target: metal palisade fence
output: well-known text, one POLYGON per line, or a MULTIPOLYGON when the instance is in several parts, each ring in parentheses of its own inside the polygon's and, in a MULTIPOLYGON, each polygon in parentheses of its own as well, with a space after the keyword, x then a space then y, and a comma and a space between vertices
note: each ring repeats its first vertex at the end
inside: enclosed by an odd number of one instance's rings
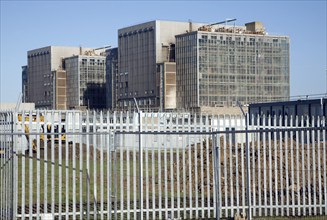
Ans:
POLYGON ((233 217, 237 215, 264 216, 310 216, 327 215, 327 181, 326 170, 327 162, 326 129, 325 118, 253 116, 221 115, 219 116, 163 113, 53 111, 37 111, 33 112, 0 112, 1 174, 0 219, 46 218, 77 219, 201 219, 233 217))
POLYGON ((0 219, 13 219, 15 212, 15 208, 14 210, 15 205, 13 200, 14 198, 14 170, 15 172, 14 163, 13 140, 14 136, 13 135, 13 113, 9 112, 4 112, 0 114, 0 168, 0 219))

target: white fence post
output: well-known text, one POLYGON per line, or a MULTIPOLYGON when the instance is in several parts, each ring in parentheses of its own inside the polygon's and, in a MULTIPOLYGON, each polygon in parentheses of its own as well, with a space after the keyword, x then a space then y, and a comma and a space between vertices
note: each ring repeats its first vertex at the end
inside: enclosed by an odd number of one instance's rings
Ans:
MULTIPOLYGON (((143 158, 142 141, 142 135, 143 134, 139 133, 139 202, 140 215, 139 219, 143 220, 143 158)), ((138 116, 138 118, 139 132, 142 132, 142 111, 139 111, 138 116)))

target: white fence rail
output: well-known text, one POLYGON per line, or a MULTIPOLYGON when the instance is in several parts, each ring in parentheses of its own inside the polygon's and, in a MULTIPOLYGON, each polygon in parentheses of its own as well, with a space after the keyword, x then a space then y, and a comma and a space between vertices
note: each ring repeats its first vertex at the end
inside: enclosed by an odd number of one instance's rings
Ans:
POLYGON ((122 113, 37 111, 39 112, 1 113, 0 137, 1 147, 6 150, 1 155, 1 186, 0 215, 1 219, 23 218, 40 218, 47 215, 61 219, 81 218, 92 219, 165 219, 179 218, 183 219, 200 218, 232 217, 237 213, 247 213, 249 206, 253 216, 309 216, 327 215, 327 155, 325 118, 311 118, 253 117, 247 120, 241 116, 217 116, 163 113, 122 113))
POLYGON ((7 112, 0 114, 0 175, 0 219, 12 219, 14 215, 15 204, 13 198, 14 200, 14 181, 15 183, 13 172, 14 174, 14 166, 13 147, 13 113, 7 112))

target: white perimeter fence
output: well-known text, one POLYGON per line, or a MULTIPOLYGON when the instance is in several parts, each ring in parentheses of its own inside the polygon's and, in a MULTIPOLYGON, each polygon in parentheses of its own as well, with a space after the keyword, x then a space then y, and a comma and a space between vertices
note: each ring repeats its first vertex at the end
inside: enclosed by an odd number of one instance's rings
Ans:
POLYGON ((229 115, 219 116, 197 115, 170 113, 115 113, 64 111, 39 111, 35 112, 0 112, 1 171, 0 182, 0 219, 46 218, 67 219, 193 219, 200 219, 233 217, 237 214, 246 213, 252 217, 265 216, 310 216, 327 215, 327 163, 326 126, 324 117, 311 118, 258 116, 254 117, 233 116, 229 115))

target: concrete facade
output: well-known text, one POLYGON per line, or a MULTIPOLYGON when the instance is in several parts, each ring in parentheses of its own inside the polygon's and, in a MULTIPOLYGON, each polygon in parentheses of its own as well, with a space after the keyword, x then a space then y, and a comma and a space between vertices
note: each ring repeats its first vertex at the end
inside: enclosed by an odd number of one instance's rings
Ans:
POLYGON ((79 55, 66 58, 64 61, 67 78, 67 109, 79 109, 82 107, 89 109, 101 109, 106 108, 106 91, 105 87, 106 79, 106 73, 105 56, 102 56, 94 54, 87 55, 79 55))
POLYGON ((112 48, 107 50, 106 51, 106 93, 107 99, 106 97, 107 107, 109 109, 114 109, 116 108, 117 98, 117 92, 118 72, 118 48, 112 48))
POLYGON ((220 26, 216 27, 206 26, 202 27, 195 31, 176 36, 177 96, 178 109, 202 111, 208 107, 229 107, 236 106, 237 100, 244 104, 272 100, 289 100, 290 92, 289 41, 289 37, 285 36, 270 36, 265 34, 264 28, 261 22, 247 23, 246 26, 220 26))
POLYGON ((160 111, 167 111, 176 109, 176 63, 174 62, 165 62, 161 64, 158 64, 158 66, 157 70, 159 71, 160 77, 160 111))
MULTIPOLYGON (((26 70, 28 71, 27 78, 25 85, 25 97, 24 102, 34 102, 36 108, 49 109, 67 109, 68 98, 75 95, 75 93, 71 93, 63 94, 70 91, 66 90, 64 71, 65 72, 64 59, 68 57, 80 56, 91 56, 95 55, 98 56, 104 52, 104 48, 93 49, 91 48, 73 47, 52 46, 32 50, 27 52, 28 64, 26 70)), ((90 89, 87 91, 89 98, 87 99, 95 98, 95 99, 92 105, 96 108, 100 107, 104 109, 103 104, 106 100, 102 101, 105 94, 104 90, 105 86, 93 85, 89 84, 90 89), (97 96, 91 94, 96 93, 100 88, 101 92, 101 95, 97 96), (101 102, 101 104, 95 104, 101 102)), ((103 64, 101 72, 101 83, 106 80, 104 78, 105 64, 102 56, 101 60, 101 64, 103 64)), ((88 70, 90 73, 96 71, 95 75, 90 76, 97 78, 97 71, 95 66, 90 66, 88 70)), ((83 69, 76 68, 74 73, 77 77, 83 69)), ((76 102, 76 106, 80 106, 80 102, 76 102)), ((72 67, 70 70, 70 76, 72 73, 72 67)), ((94 83, 99 83, 96 79, 94 83)))
POLYGON ((28 66, 26 65, 24 66, 22 66, 22 102, 26 102, 27 93, 28 79, 28 66))
POLYGON ((53 71, 62 70, 63 68, 63 58, 79 54, 89 50, 88 48, 71 47, 53 46, 50 46, 32 50, 27 52, 28 68, 28 76, 27 91, 26 102, 31 102, 35 103, 35 108, 51 109, 55 109, 55 87, 53 71))
POLYGON ((157 70, 159 64, 166 62, 175 62, 175 35, 185 33, 199 27, 204 24, 198 24, 186 22, 164 21, 157 20, 124 28, 118 30, 118 52, 119 56, 118 61, 119 64, 117 84, 117 109, 127 109, 134 106, 133 98, 136 98, 141 109, 153 110, 157 111, 164 108, 160 102, 160 71, 157 70))
POLYGON ((66 76, 66 71, 64 70, 55 70, 57 71, 53 71, 54 80, 55 86, 54 84, 55 94, 54 100, 55 104, 55 109, 62 110, 66 110, 67 108, 67 92, 66 94, 67 89, 66 76))
POLYGON ((36 108, 55 109, 89 108, 123 110, 130 110, 134 108, 134 97, 140 109, 152 111, 205 111, 217 107, 227 108, 235 106, 239 100, 242 104, 272 100, 288 100, 290 93, 289 40, 288 36, 268 36, 261 21, 248 23, 244 26, 210 25, 199 23, 156 20, 124 28, 118 30, 118 48, 107 49, 105 54, 90 48, 51 46, 28 51, 28 65, 22 69, 22 89, 24 102, 34 102, 36 108))

